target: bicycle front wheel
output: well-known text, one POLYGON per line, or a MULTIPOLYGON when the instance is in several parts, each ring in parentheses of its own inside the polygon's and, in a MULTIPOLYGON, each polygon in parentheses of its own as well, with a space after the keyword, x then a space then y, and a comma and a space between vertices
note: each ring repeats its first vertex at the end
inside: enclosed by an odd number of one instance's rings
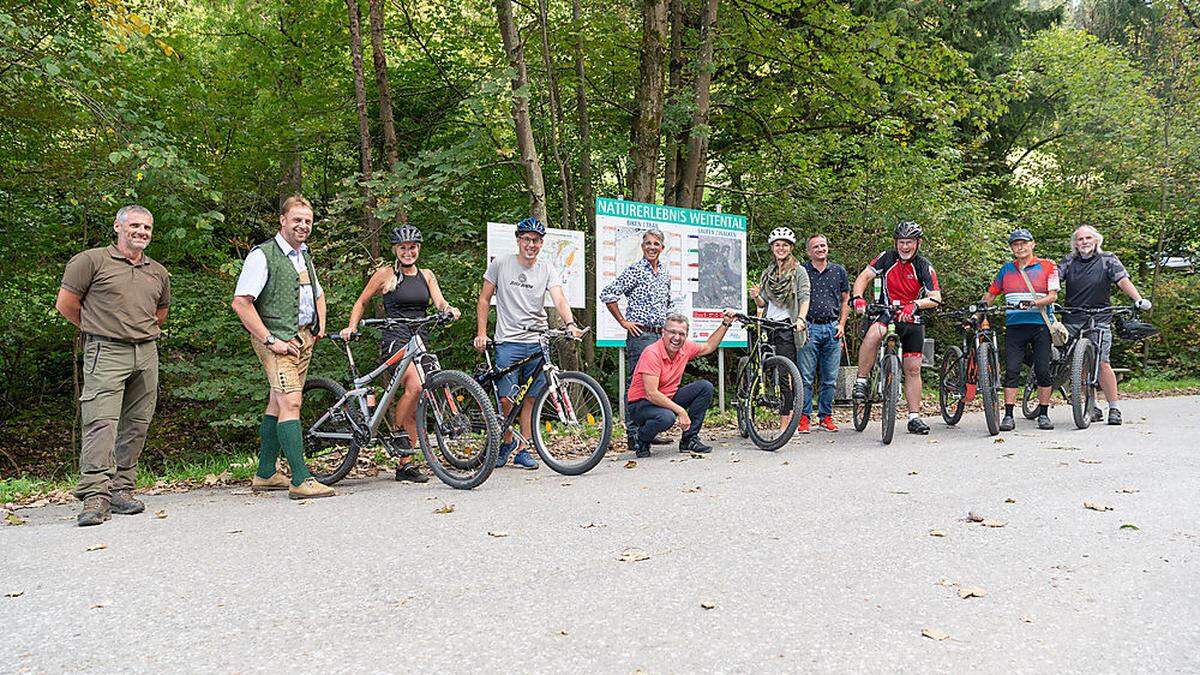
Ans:
POLYGON ((893 353, 884 355, 881 367, 882 391, 882 422, 881 438, 884 445, 892 443, 894 434, 898 401, 900 393, 901 369, 899 356, 893 353))
POLYGON ((479 384, 465 373, 453 370, 441 370, 431 374, 426 380, 416 410, 418 439, 426 460, 434 474, 446 484, 457 489, 471 489, 485 482, 494 468, 501 438, 500 423, 487 395, 479 384))
POLYGON ((1022 413, 1025 418, 1029 420, 1035 420, 1038 416, 1039 403, 1037 393, 1036 376, 1032 368, 1028 372, 1028 376, 1022 397, 1022 413))
POLYGON ((853 424, 856 431, 861 432, 865 429, 869 421, 873 402, 872 400, 875 393, 879 368, 877 363, 872 369, 868 376, 868 383, 866 397, 861 402, 857 398, 852 399, 852 414, 853 424))
POLYGON ((956 346, 951 346, 943 356, 939 371, 939 405, 941 414, 945 423, 950 426, 956 425, 961 419, 965 405, 965 388, 966 378, 962 350, 956 346))
POLYGON ((990 435, 995 435, 999 433, 1000 413, 997 392, 997 381, 998 375, 996 361, 993 357, 991 342, 981 342, 976 350, 978 383, 977 388, 984 411, 986 424, 990 435))
POLYGON ((535 426, 532 439, 537 453, 552 470, 565 475, 579 475, 591 470, 601 461, 609 446, 612 428, 611 404, 602 387, 591 377, 581 372, 567 371, 557 374, 558 386, 553 390, 547 385, 535 400, 532 413, 535 426))
POLYGON ((352 407, 352 401, 342 400, 345 395, 345 389, 335 381, 323 378, 312 378, 307 380, 303 389, 304 405, 301 410, 300 424, 304 435, 306 463, 311 474, 322 484, 332 485, 343 479, 355 465, 360 449, 355 433, 355 422, 362 426, 361 413, 352 407))
POLYGON ((738 365, 738 378, 736 387, 737 399, 735 406, 738 432, 742 438, 749 438, 749 409, 748 405, 750 388, 753 378, 748 357, 740 357, 738 365))
POLYGON ((791 439, 798 424, 801 393, 800 374, 794 362, 785 357, 776 355, 765 359, 758 379, 752 382, 746 408, 747 431, 752 442, 760 449, 770 451, 778 450, 791 439), (781 424, 782 415, 789 415, 787 423, 781 424))
POLYGON ((1094 344, 1089 338, 1081 337, 1075 346, 1073 356, 1071 370, 1071 402, 1074 421, 1078 428, 1085 429, 1091 425, 1091 412, 1095 404, 1095 383, 1093 376, 1096 369, 1096 348, 1094 344))

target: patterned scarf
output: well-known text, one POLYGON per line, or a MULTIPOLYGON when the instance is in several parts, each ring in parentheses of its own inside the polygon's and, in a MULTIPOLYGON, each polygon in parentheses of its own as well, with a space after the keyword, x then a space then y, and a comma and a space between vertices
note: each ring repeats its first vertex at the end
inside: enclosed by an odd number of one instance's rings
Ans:
POLYGON ((763 278, 763 288, 765 292, 765 297, 770 301, 780 306, 790 308, 794 306, 796 301, 796 292, 795 285, 797 272, 801 269, 794 258, 790 258, 792 264, 790 270, 781 272, 777 263, 773 261, 765 271, 763 278))

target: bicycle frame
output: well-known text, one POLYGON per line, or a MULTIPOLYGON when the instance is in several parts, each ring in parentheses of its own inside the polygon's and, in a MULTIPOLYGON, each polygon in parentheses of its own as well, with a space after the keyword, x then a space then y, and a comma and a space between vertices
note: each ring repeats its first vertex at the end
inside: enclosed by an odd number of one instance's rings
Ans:
MULTIPOLYGON (((546 387, 552 394, 558 391, 559 385, 557 376, 559 369, 552 361, 550 353, 550 343, 546 338, 539 338, 540 350, 503 369, 497 370, 492 362, 490 351, 484 350, 487 371, 474 376, 477 382, 490 388, 493 394, 498 410, 503 409, 500 403, 500 398, 509 398, 512 402, 512 407, 502 420, 501 428, 506 431, 510 430, 523 443, 528 444, 531 439, 526 439, 521 433, 517 421, 528 393, 540 374, 546 374, 546 387), (501 396, 495 384, 502 377, 536 360, 541 360, 540 368, 521 385, 513 396, 501 396)), ((553 396, 551 400, 561 421, 565 423, 578 423, 568 397, 553 396)))
POLYGON ((961 347, 962 355, 961 359, 965 360, 963 390, 963 402, 971 402, 977 393, 978 377, 978 365, 976 356, 979 346, 985 342, 990 342, 994 354, 998 354, 997 340, 995 331, 991 327, 990 322, 985 313, 982 317, 976 318, 977 311, 973 311, 969 317, 964 319, 961 324, 963 330, 961 347))

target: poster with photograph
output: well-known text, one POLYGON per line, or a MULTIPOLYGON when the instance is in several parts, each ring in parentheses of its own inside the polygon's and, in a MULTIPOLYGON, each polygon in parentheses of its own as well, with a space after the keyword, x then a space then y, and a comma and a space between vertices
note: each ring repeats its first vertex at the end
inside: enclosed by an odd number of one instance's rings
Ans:
MULTIPOLYGON (((666 247, 660 259, 671 273, 672 310, 687 315, 691 321, 691 341, 704 342, 720 323, 722 310, 728 306, 745 313, 747 296, 746 269, 746 238, 747 222, 744 216, 598 197, 596 205, 596 232, 597 346, 624 347, 626 333, 598 299, 600 292, 624 270, 642 257, 640 246, 643 231, 656 228, 664 233, 666 247)), ((725 347, 743 347, 747 345, 746 330, 736 323, 727 333, 721 345, 725 347)), ((618 304, 624 312, 626 302, 623 298, 618 304)))
MULTIPOLYGON (((553 228, 547 228, 543 246, 537 259, 547 261, 557 269, 563 281, 563 287, 570 306, 574 308, 584 308, 586 304, 585 251, 585 232, 553 228)), ((488 262, 500 255, 514 255, 518 252, 515 231, 516 225, 490 222, 487 225, 487 248, 488 262)), ((551 308, 553 304, 547 292, 544 305, 551 308)), ((495 304, 494 296, 491 304, 495 304)))

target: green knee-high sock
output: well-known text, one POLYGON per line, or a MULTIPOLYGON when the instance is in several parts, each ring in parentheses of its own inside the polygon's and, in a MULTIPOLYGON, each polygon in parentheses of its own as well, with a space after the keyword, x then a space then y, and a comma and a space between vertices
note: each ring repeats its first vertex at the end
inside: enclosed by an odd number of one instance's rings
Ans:
POLYGON ((277 434, 277 416, 271 415, 264 415, 260 427, 260 439, 259 462, 256 474, 261 478, 270 478, 276 472, 276 464, 280 447, 277 434))
POLYGON ((291 481, 293 486, 298 486, 311 475, 306 466, 303 453, 303 441, 301 428, 299 420, 289 420, 277 423, 277 433, 280 447, 289 465, 291 472, 291 481))

